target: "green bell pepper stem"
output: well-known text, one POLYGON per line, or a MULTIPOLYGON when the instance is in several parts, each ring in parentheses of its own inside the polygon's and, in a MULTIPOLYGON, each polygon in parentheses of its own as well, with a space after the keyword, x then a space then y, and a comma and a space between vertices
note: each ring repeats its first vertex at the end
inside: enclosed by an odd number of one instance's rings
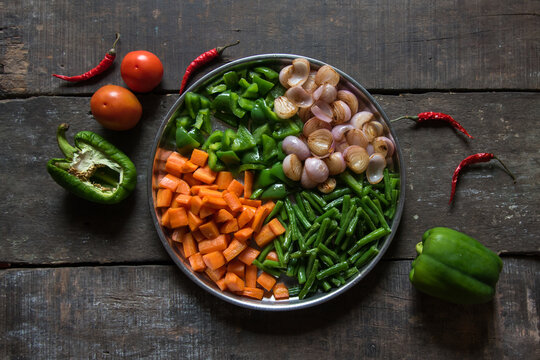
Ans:
POLYGON ((356 180, 351 173, 347 170, 339 174, 339 178, 346 183, 349 188, 359 196, 361 197, 363 195, 362 190, 362 183, 356 180))
POLYGON ((282 199, 284 198, 288 195, 288 191, 285 185, 280 183, 276 183, 271 185, 267 188, 264 191, 261 195, 261 199, 264 200, 271 200, 282 199))
POLYGON ((350 256, 359 250, 364 246, 385 236, 390 233, 386 228, 382 227, 371 232, 356 242, 354 246, 347 251, 347 252, 350 256))
POLYGON ((68 124, 61 124, 57 130, 57 141, 60 148, 66 158, 62 159, 55 158, 47 161, 47 171, 57 183, 77 196, 90 201, 105 204, 115 204, 126 198, 135 188, 137 180, 137 174, 135 166, 127 156, 113 145, 95 133, 88 131, 81 131, 74 136, 74 147, 68 143, 65 133, 69 126, 68 124))

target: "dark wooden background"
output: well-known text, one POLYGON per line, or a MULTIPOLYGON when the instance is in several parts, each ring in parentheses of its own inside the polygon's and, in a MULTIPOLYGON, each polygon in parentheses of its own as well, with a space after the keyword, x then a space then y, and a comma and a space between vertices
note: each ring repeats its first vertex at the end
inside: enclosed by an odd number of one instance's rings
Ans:
POLYGON ((540 1, 281 1, 127 1, 20 1, 0 2, 0 269, 0 358, 18 359, 51 358, 212 358, 243 359, 412 358, 447 359, 540 358, 540 213, 540 131, 538 125, 540 105, 540 1), (175 102, 184 68, 203 51, 240 39, 241 45, 228 49, 224 60, 212 64, 208 69, 239 57, 264 53, 291 53, 322 59, 351 75, 372 92, 390 118, 431 110, 453 114, 476 138, 468 140, 447 126, 416 126, 407 122, 394 124, 407 166, 406 206, 399 230, 387 254, 367 278, 343 296, 318 307, 292 313, 267 313, 237 308, 207 294, 178 271, 162 247, 151 222, 146 193, 146 174, 152 142, 169 107, 175 102), (415 246, 426 229, 443 225, 466 232, 501 254, 504 264, 495 299, 489 304, 468 307, 447 304, 414 291, 407 278, 415 246), (70 135, 84 129, 98 132, 129 154, 139 171, 136 193, 118 206, 101 206, 79 200, 55 184, 44 170, 48 158, 60 156, 55 139, 56 126, 63 121, 71 124, 70 135), (108 83, 123 85, 118 66, 126 52, 143 49, 156 53, 164 63, 165 75, 161 85, 149 94, 137 94, 145 109, 139 126, 127 132, 114 132, 103 129, 91 117, 88 101, 95 90, 108 83), (476 166, 463 173, 453 207, 448 205, 452 171, 463 157, 479 151, 496 152, 518 176, 515 185, 496 163, 476 166), (122 33, 116 65, 104 74, 83 84, 67 84, 51 77, 51 73, 77 74, 85 71, 99 62, 114 40, 114 32, 122 33))

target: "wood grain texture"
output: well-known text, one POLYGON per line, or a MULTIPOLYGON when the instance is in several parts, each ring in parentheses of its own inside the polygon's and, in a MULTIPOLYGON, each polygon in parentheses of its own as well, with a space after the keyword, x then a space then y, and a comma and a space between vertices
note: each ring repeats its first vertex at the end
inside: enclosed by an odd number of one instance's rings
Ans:
POLYGON ((106 83, 122 84, 118 65, 128 51, 145 49, 156 53, 165 66, 165 77, 157 92, 178 90, 183 73, 190 61, 204 51, 239 39, 242 45, 228 50, 226 56, 232 59, 261 53, 290 53, 313 57, 328 62, 350 74, 369 89, 540 89, 540 3, 536 1, 481 0, 472 2, 438 1, 325 1, 316 5, 312 3, 254 1, 116 1, 75 2, 66 0, 52 1, 5 1, 1 14, 0 45, 0 97, 15 94, 64 94, 91 93, 106 83), (79 74, 97 65, 111 45, 117 31, 123 36, 118 48, 118 60, 112 69, 96 79, 80 85, 67 84, 52 77, 50 73, 79 74))
MULTIPOLYGON (((106 131, 89 115, 89 99, 85 97, 43 97, 0 101, 0 142, 4 144, 0 166, 0 193, 6 194, 0 205, 0 227, 4 230, 0 242, 0 262, 36 264, 147 262, 156 261, 169 261, 150 219, 146 189, 146 175, 150 152, 159 125, 178 96, 174 95, 156 96, 141 96, 144 110, 143 118, 137 127, 127 132, 106 131), (54 183, 45 170, 45 165, 49 158, 61 156, 54 137, 57 124, 68 121, 72 126, 68 133, 68 139, 81 130, 96 131, 115 144, 132 158, 138 170, 138 185, 133 195, 124 202, 114 206, 95 205, 76 198, 54 183)), ((517 254, 540 253, 538 238, 540 231, 540 167, 539 130, 535 123, 536 110, 540 107, 540 95, 532 93, 485 93, 451 94, 430 93, 422 95, 376 96, 390 118, 427 110, 443 111, 455 115, 476 139, 470 141, 447 125, 417 126, 410 122, 395 123, 395 130, 402 148, 407 169, 406 206, 398 233, 386 256, 390 258, 413 258, 414 246, 428 228, 441 225, 453 227, 475 237, 495 251, 517 254), (487 151, 497 153, 517 175, 516 185, 497 163, 473 165, 460 178, 454 205, 448 206, 451 178, 454 169, 463 158, 473 153, 487 151)))
POLYGON ((382 358, 471 359, 536 358, 540 355, 538 322, 540 287, 538 276, 540 263, 530 258, 506 260, 494 302, 470 307, 448 304, 421 294, 414 290, 408 281, 409 261, 383 261, 372 274, 343 296, 317 307, 291 313, 267 313, 235 307, 208 294, 193 284, 173 266, 103 267, 90 267, 35 269, 0 270, 0 313, 3 317, 0 330, 0 358, 79 358, 100 359, 115 358, 250 359, 295 359, 299 358, 322 359, 382 358))

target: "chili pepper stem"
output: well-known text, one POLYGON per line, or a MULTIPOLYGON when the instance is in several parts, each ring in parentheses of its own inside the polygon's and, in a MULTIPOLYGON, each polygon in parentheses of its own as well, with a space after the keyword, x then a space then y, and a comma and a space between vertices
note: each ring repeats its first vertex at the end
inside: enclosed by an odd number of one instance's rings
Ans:
POLYGON ((228 44, 224 46, 220 47, 216 47, 216 49, 217 53, 221 55, 222 53, 226 48, 234 46, 239 44, 240 42, 238 39, 236 42, 228 44))
POLYGON ((416 121, 418 121, 419 117, 417 116, 409 116, 405 115, 407 116, 402 116, 395 119, 391 120, 391 122, 395 122, 403 119, 408 119, 416 121))
POLYGON ((120 38, 120 33, 116 33, 116 38, 111 48, 108 52, 111 55, 115 55, 116 53, 116 46, 120 38))
POLYGON ((498 157, 494 155, 493 158, 497 160, 502 166, 509 176, 510 175, 512 178, 515 185, 516 181, 517 183, 516 178, 514 175, 508 168, 498 157))
POLYGON ((74 155, 78 150, 68 143, 65 133, 69 129, 69 125, 67 123, 63 123, 58 127, 57 132, 57 139, 60 150, 61 150, 67 159, 72 160, 74 155))

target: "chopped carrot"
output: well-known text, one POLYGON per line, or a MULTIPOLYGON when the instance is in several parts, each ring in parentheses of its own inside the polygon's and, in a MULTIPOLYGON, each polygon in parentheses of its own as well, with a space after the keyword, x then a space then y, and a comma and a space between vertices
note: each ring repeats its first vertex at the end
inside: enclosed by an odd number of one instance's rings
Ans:
POLYGON ((253 233, 253 229, 249 227, 246 227, 234 233, 234 237, 239 240, 244 242, 250 239, 253 233))
POLYGON ((276 251, 272 250, 267 255, 265 259, 271 260, 274 261, 279 261, 279 258, 276 251))
POLYGON ((221 291, 224 291, 228 288, 227 287, 225 283, 225 278, 218 279, 220 280, 215 281, 215 283, 221 291))
POLYGON ((246 285, 241 293, 242 296, 253 298, 259 300, 261 300, 263 298, 264 294, 264 290, 254 287, 246 287, 246 285))
POLYGON ((199 229, 204 236, 208 239, 213 239, 220 235, 219 229, 217 227, 214 221, 211 221, 199 226, 199 229))
POLYGON ((190 230, 193 231, 197 230, 199 227, 199 226, 203 224, 203 220, 198 216, 190 211, 188 211, 187 216, 187 220, 190 230))
POLYGON ((220 232, 224 234, 227 234, 235 232, 239 230, 237 218, 234 218, 233 219, 226 222, 222 224, 220 228, 220 232))
POLYGON ((191 233, 187 233, 184 237, 183 240, 182 245, 183 243, 183 248, 184 256, 187 258, 196 253, 197 253, 197 245, 191 233))
POLYGON ((215 251, 210 253, 202 255, 203 260, 207 267, 208 267, 213 270, 215 270, 219 268, 224 265, 225 265, 226 262, 224 257, 221 251, 215 251))
POLYGON ((233 179, 227 188, 228 191, 231 192, 235 193, 237 196, 241 196, 243 194, 244 190, 244 185, 238 181, 233 179))
POLYGON ((257 277, 258 269, 255 265, 246 265, 245 272, 245 284, 247 287, 251 287, 255 288, 256 286, 256 281, 257 277))
POLYGON ((200 252, 197 252, 189 257, 188 259, 193 270, 197 272, 201 272, 205 270, 206 269, 206 265, 200 252))
POLYGON ((156 207, 166 207, 170 206, 172 199, 173 193, 170 189, 166 188, 161 188, 157 191, 156 200, 156 207))
POLYGON ((242 209, 242 204, 236 194, 231 192, 227 192, 222 195, 222 196, 231 210, 234 212, 239 211, 242 209))
POLYGON ((260 232, 256 234, 254 239, 257 244, 259 247, 263 247, 277 237, 276 236, 275 234, 268 225, 268 223, 261 228, 260 232))
POLYGON ((268 209, 263 207, 259 207, 256 211, 255 215, 253 219, 252 227, 255 233, 258 233, 261 229, 263 222, 263 221, 268 213, 268 209))
POLYGON ((183 241, 183 237, 184 237, 187 231, 185 227, 181 227, 174 230, 171 235, 171 239, 175 242, 181 243, 183 241))
POLYGON ((230 261, 227 265, 227 272, 231 272, 236 274, 236 275, 242 279, 246 278, 245 277, 245 264, 240 261, 236 260, 232 260, 234 261, 230 261))
POLYGON ((200 188, 198 195, 199 196, 202 198, 206 197, 204 196, 215 197, 219 197, 217 198, 223 197, 223 194, 219 191, 206 188, 200 188))
POLYGON ((225 258, 228 262, 230 261, 240 254, 247 246, 244 242, 238 241, 237 239, 233 239, 226 249, 222 251, 225 258))
POLYGON ((187 182, 189 186, 195 186, 200 185, 203 183, 193 177, 193 173, 185 173, 182 177, 184 181, 186 181, 187 182))
POLYGON ((198 149, 194 149, 189 160, 193 163, 201 167, 205 167, 209 154, 204 151, 198 149))
POLYGON ((202 182, 207 184, 211 184, 215 181, 217 174, 217 173, 212 170, 207 166, 203 167, 199 167, 193 174, 193 177, 198 180, 202 182))
POLYGON ((161 225, 165 227, 170 228, 170 220, 169 209, 167 209, 167 210, 163 212, 161 219, 161 225))
POLYGON ((176 199, 175 197, 171 202, 170 207, 171 208, 176 208, 181 207, 181 205, 176 199))
POLYGON ((253 218, 256 212, 256 210, 250 207, 249 208, 245 208, 239 216, 238 219, 238 226, 241 228, 245 227, 253 218))
MULTIPOLYGON (((202 189, 217 190, 217 185, 213 184, 214 185, 195 185, 191 187, 191 193, 194 195, 198 195, 202 198, 204 196, 199 195, 200 190, 202 189)), ((220 193, 218 197, 221 197, 221 193, 220 193)))
POLYGON ((221 251, 225 250, 228 246, 228 240, 227 236, 222 234, 217 237, 213 239, 204 240, 198 243, 199 251, 203 254, 209 253, 215 251, 221 251))
POLYGON ((271 291, 273 287, 276 282, 276 280, 273 276, 268 274, 269 273, 262 272, 257 279, 257 283, 259 284, 268 291, 271 291))
POLYGON ((233 180, 233 176, 231 172, 225 171, 221 171, 217 173, 216 184, 217 185, 219 190, 226 190, 229 186, 233 180))
POLYGON ((175 176, 180 177, 182 173, 182 168, 184 164, 188 159, 176 152, 172 152, 167 159, 165 165, 165 170, 169 173, 175 176))
POLYGON ((217 210, 213 208, 206 206, 202 206, 200 210, 199 216, 202 218, 205 218, 216 213, 217 210))
POLYGON ((191 200, 191 198, 192 196, 184 194, 180 194, 173 200, 175 201, 179 204, 183 206, 188 206, 191 200))
POLYGON ((178 193, 188 195, 190 195, 190 187, 188 183, 185 180, 179 179, 179 182, 175 191, 178 193))
POLYGON ((269 209, 268 213, 270 213, 272 211, 275 206, 275 203, 274 202, 270 200, 271 201, 267 201, 264 205, 261 205, 269 209))
POLYGON ((262 201, 260 200, 253 200, 246 198, 239 198, 240 202, 245 205, 251 206, 257 208, 261 206, 262 205, 262 201))
POLYGON ((206 237, 198 230, 191 232, 193 236, 198 243, 204 240, 206 240, 206 237))
POLYGON ((219 281, 223 277, 226 272, 226 266, 223 266, 219 268, 214 270, 213 270, 209 268, 206 268, 205 272, 209 277, 209 278, 215 282, 219 281))
POLYGON ((170 208, 168 212, 170 217, 170 225, 172 229, 177 228, 188 225, 188 216, 185 209, 181 207, 177 208, 170 208))
POLYGON ((244 289, 244 281, 239 277, 235 274, 231 272, 227 272, 225 275, 225 283, 230 291, 243 291, 244 289))
POLYGON ((274 233, 277 237, 278 236, 286 232, 286 230, 285 228, 277 218, 273 218, 268 224, 270 228, 274 233))
POLYGON ((199 215, 200 210, 202 206, 202 200, 200 197, 196 196, 192 196, 189 204, 191 211, 192 212, 196 215, 199 215))
POLYGON ((216 223, 220 223, 228 221, 233 219, 233 215, 231 213, 224 209, 220 209, 215 216, 214 220, 215 220, 216 223))
POLYGON ((203 206, 207 206, 217 209, 227 208, 227 204, 225 200, 221 197, 208 196, 204 196, 206 197, 203 197, 203 206))
POLYGON ((244 196, 245 198, 249 198, 252 194, 252 191, 254 176, 253 172, 249 171, 245 171, 244 174, 244 196))
POLYGON ((287 299, 289 298, 289 294, 288 289, 285 285, 284 283, 276 283, 273 288, 273 291, 274 297, 276 300, 283 299, 287 299))
POLYGON ((187 160, 182 167, 182 173, 192 173, 197 170, 199 166, 195 164, 189 160, 187 160))
POLYGON ((168 174, 162 178, 159 182, 159 187, 162 188, 167 188, 174 192, 175 192, 178 185, 180 181, 183 181, 181 179, 171 174, 168 174))
POLYGON ((251 265, 253 261, 257 258, 260 253, 260 251, 251 247, 247 247, 239 256, 238 254, 238 259, 243 262, 247 265, 251 265))

